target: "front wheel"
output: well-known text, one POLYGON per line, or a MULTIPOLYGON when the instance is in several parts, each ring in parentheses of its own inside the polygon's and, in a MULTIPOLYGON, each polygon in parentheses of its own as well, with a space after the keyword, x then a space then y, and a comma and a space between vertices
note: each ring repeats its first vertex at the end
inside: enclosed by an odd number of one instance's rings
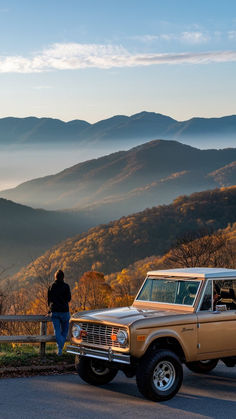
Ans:
POLYGON ((79 375, 84 381, 90 384, 99 386, 105 384, 109 383, 117 374, 117 370, 108 367, 103 361, 91 358, 83 357, 79 357, 81 358, 76 357, 76 368, 79 375))
POLYGON ((217 366, 218 360, 219 359, 210 359, 212 360, 198 361, 194 362, 186 363, 186 366, 193 372, 202 374, 207 373, 211 371, 217 366))
POLYGON ((174 352, 167 350, 159 350, 158 352, 150 354, 142 359, 139 364, 137 370, 136 378, 139 391, 147 398, 154 401, 163 401, 171 399, 178 391, 181 386, 183 378, 183 370, 182 365, 178 357, 174 352))

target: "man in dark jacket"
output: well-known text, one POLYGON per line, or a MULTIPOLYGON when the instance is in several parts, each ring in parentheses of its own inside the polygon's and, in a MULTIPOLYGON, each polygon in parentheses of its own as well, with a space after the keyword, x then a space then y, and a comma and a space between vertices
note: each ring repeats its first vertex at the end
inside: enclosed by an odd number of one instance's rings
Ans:
POLYGON ((68 284, 64 282, 64 275, 63 271, 59 270, 55 274, 55 280, 48 290, 48 305, 52 314, 52 320, 54 328, 58 349, 58 355, 62 355, 62 350, 67 337, 69 326, 70 313, 69 312, 69 303, 71 299, 71 295, 70 288, 68 284))

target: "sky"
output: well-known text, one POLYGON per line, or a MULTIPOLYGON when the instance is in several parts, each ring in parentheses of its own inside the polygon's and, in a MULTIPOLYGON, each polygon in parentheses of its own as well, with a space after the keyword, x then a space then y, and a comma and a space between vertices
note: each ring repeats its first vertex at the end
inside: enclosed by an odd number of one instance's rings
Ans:
POLYGON ((0 118, 8 116, 23 117, 30 116, 59 118, 65 121, 81 119, 92 123, 118 114, 131 115, 145 110, 165 114, 180 120, 185 120, 195 116, 212 117, 235 114, 236 80, 236 0, 62 0, 0 0, 0 118))

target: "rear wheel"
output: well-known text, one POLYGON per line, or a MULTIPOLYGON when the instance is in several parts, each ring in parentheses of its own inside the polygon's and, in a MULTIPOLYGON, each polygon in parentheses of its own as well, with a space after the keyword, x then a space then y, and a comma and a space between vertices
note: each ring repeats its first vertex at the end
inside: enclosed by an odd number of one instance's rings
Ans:
POLYGON ((76 357, 76 368, 79 375, 84 381, 90 384, 97 385, 97 386, 109 383, 117 374, 117 370, 109 367, 103 361, 96 359, 84 357, 76 357))
POLYGON ((180 361, 178 357, 174 352, 167 350, 159 350, 158 352, 150 354, 142 359, 139 364, 137 370, 136 378, 139 391, 147 398, 154 401, 164 401, 172 398, 178 391, 182 383, 183 377, 183 369, 180 361))
POLYGON ((207 373, 211 371, 216 367, 218 363, 218 359, 214 359, 210 360, 199 361, 187 363, 186 362, 186 366, 192 371, 196 373, 203 373, 201 374, 207 373))

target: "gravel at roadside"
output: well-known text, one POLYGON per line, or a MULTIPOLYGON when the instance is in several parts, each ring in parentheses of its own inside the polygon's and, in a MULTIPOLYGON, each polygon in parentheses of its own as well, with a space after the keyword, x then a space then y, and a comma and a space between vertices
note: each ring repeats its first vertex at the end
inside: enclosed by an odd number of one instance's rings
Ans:
POLYGON ((75 372, 75 368, 74 364, 62 363, 63 364, 49 365, 36 365, 16 367, 8 367, 10 366, 0 368, 0 378, 13 377, 24 377, 36 375, 45 375, 64 374, 71 373, 75 372))

